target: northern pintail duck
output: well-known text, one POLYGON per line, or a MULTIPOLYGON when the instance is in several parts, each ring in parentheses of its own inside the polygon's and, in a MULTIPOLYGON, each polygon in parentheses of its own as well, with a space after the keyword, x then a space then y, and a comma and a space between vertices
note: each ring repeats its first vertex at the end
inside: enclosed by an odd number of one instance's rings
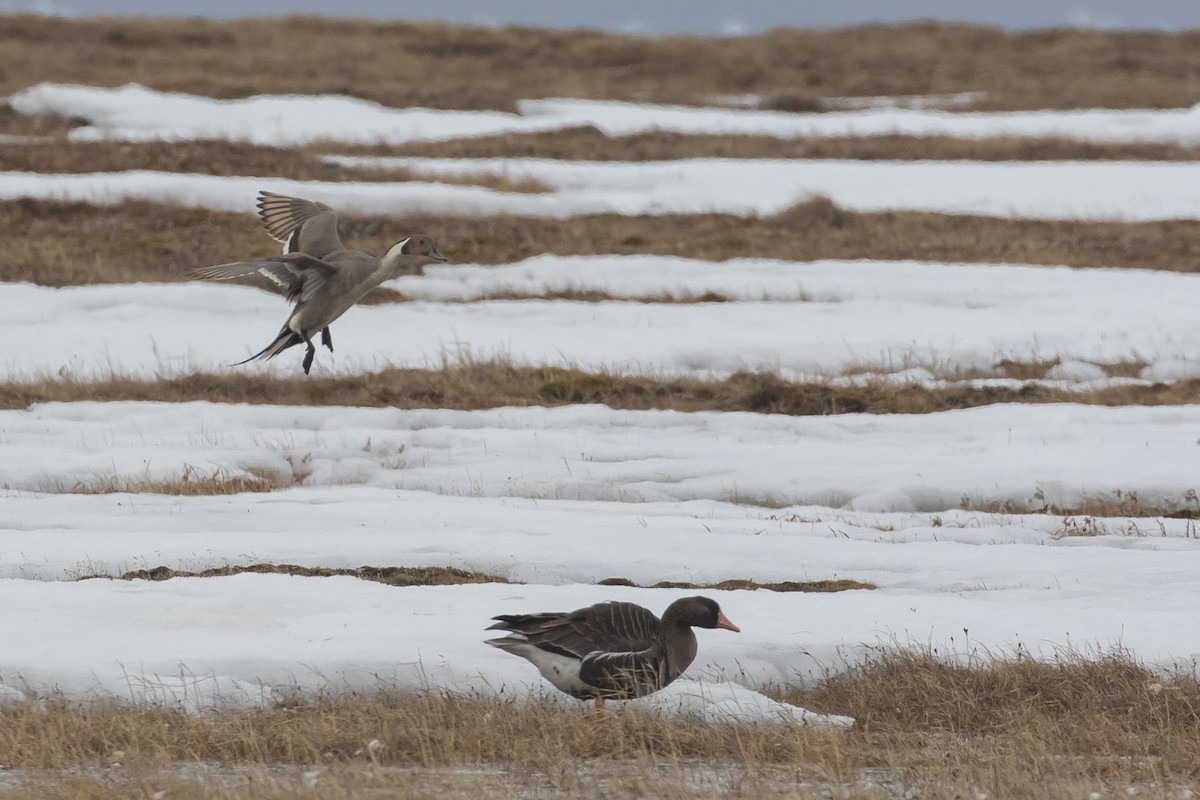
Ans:
POLYGON ((529 660, 556 688, 578 699, 595 699, 597 713, 603 713, 605 699, 626 699, 639 697, 661 690, 685 671, 697 655, 697 641, 692 627, 721 628, 737 632, 741 630, 723 614, 718 604, 707 597, 696 596, 679 599, 668 606, 661 620, 648 610, 632 603, 616 602, 601 603, 567 613, 542 613, 498 616, 488 630, 510 631, 510 635, 486 643, 529 660))
POLYGON ((335 212, 324 204, 264 191, 259 194, 259 215, 268 233, 284 245, 282 255, 185 270, 190 276, 211 280, 223 280, 261 273, 286 289, 288 302, 295 301, 295 306, 276 338, 264 349, 238 364, 261 358, 272 358, 291 346, 303 342, 308 347, 302 364, 305 374, 309 373, 316 351, 312 338, 319 330, 322 343, 332 352, 331 324, 369 291, 387 280, 404 275, 421 275, 423 264, 448 260, 437 250, 432 238, 425 235, 413 235, 395 244, 381 258, 345 248, 338 234, 338 221, 335 212))

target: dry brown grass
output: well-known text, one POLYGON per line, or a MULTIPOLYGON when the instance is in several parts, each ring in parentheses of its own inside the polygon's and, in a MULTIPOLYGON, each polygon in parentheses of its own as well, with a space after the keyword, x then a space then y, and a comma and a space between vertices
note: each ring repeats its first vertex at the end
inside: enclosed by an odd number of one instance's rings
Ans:
MULTIPOLYGON (((806 260, 827 258, 910 259, 955 262, 995 262, 1127 267, 1189 272, 1200 270, 1200 220, 1129 223, 1020 220, 914 212, 861 213, 845 210, 820 197, 772 216, 750 218, 721 214, 644 216, 599 215, 557 220, 496 215, 483 218, 414 214, 401 219, 343 216, 341 231, 350 246, 377 253, 415 231, 430 233, 454 263, 507 263, 542 254, 656 254, 719 260, 754 257, 806 260)), ((0 281, 31 281, 49 286, 184 280, 183 269, 278 252, 254 216, 134 201, 110 206, 25 199, 0 202, 0 228, 10 232, 0 256, 0 281)), ((254 197, 246 196, 247 213, 253 209, 254 197)), ((271 179, 262 180, 262 188, 271 189, 271 179)))
MULTIPOLYGON (((294 575, 304 577, 350 576, 394 586, 460 585, 470 583, 519 583, 500 576, 448 567, 362 566, 354 569, 344 568, 306 567, 291 564, 259 563, 250 565, 227 565, 199 571, 186 571, 163 566, 126 572, 115 577, 122 580, 143 580, 162 581, 176 578, 221 577, 246 573, 294 575)), ((777 592, 809 592, 824 593, 878 588, 873 584, 850 580, 788 581, 763 583, 744 579, 732 579, 713 583, 699 583, 672 581, 661 581, 649 584, 647 588, 662 588, 727 591, 760 589, 777 592)), ((598 581, 596 585, 636 587, 640 585, 623 578, 610 578, 598 581)), ((102 578, 111 576, 98 574, 84 574, 79 579, 102 578)))
POLYGON ((432 177, 408 168, 339 165, 324 161, 317 155, 306 150, 258 146, 236 142, 197 140, 193 141, 136 143, 120 142, 87 142, 67 143, 59 141, 25 144, 0 142, 0 171, 27 171, 43 173, 82 173, 133 170, 149 170, 222 176, 264 176, 264 182, 279 178, 330 182, 349 181, 418 181, 480 186, 506 192, 537 193, 551 191, 548 185, 531 177, 513 178, 499 172, 480 172, 432 177))
POLYGON ((417 105, 450 108, 510 108, 520 98, 555 96, 697 102, 712 94, 759 94, 772 109, 819 108, 821 97, 983 92, 975 108, 1181 107, 1200 101, 1200 74, 1193 54, 1200 48, 1200 31, 1178 33, 1075 30, 1018 32, 964 25, 922 23, 823 30, 777 30, 753 37, 709 39, 694 37, 639 38, 598 32, 476 28, 429 23, 351 21, 306 17, 225 22, 197 19, 70 19, 10 14, 0 30, 0 49, 6 54, 0 94, 9 94, 46 80, 113 86, 135 81, 154 88, 220 97, 242 97, 259 93, 345 93, 395 106, 417 105))
MULTIPOLYGON (((1166 676, 1151 671, 1121 650, 1094 657, 1067 651, 1054 661, 1037 661, 1021 654, 1003 658, 976 651, 963 663, 948 662, 934 650, 895 649, 876 654, 843 672, 829 675, 812 687, 792 687, 779 693, 779 699, 817 709, 832 709, 856 718, 857 728, 865 732, 911 732, 925 730, 961 735, 1037 732, 1040 727, 1062 726, 1073 746, 1090 750, 1140 748, 1144 756, 1166 757, 1175 748, 1185 748, 1189 754, 1182 762, 1200 770, 1200 681, 1189 673, 1166 676)), ((970 647, 969 631, 964 631, 963 647, 970 647)))
MULTIPOLYGON (((22 116, 0 102, 0 135, 46 137, 35 142, 0 142, 0 170, 69 173, 132 170, 154 170, 232 176, 268 176, 302 180, 340 181, 421 180, 423 176, 409 169, 338 165, 321 160, 326 154, 455 158, 542 158, 603 161, 658 161, 690 158, 787 159, 1044 161, 1078 160, 1194 161, 1200 158, 1200 148, 1153 142, 1104 143, 1059 139, 918 137, 894 135, 874 137, 780 138, 763 135, 707 135, 654 131, 625 136, 610 136, 591 126, 536 133, 518 133, 394 145, 353 145, 337 142, 317 143, 303 147, 283 148, 220 140, 187 140, 176 142, 69 141, 64 137, 72 121, 46 116, 22 116)), ((502 191, 543 192, 549 188, 532 178, 511 179, 501 173, 436 177, 438 181, 487 186, 502 191)))
POLYGON ((858 386, 836 386, 825 383, 788 381, 775 374, 740 372, 720 380, 684 377, 627 376, 554 367, 525 367, 503 362, 448 363, 441 369, 390 369, 363 375, 281 378, 236 372, 195 374, 165 379, 114 377, 85 381, 66 379, 0 383, 0 408, 24 408, 38 402, 113 401, 209 402, 293 405, 338 405, 371 407, 480 409, 504 406, 557 406, 587 402, 634 410, 663 409, 683 411, 743 411, 803 416, 851 413, 926 413, 1000 403, 1035 403, 1066 402, 1108 406, 1127 405, 1179 405, 1200 403, 1200 380, 1183 380, 1167 384, 1133 385, 1074 391, 1032 383, 1018 387, 970 386, 931 388, 913 384, 868 383, 858 386))
MULTIPOLYGON (((259 563, 245 566, 228 565, 199 571, 178 570, 164 566, 130 571, 117 576, 122 580, 140 580, 163 581, 177 578, 222 577, 247 573, 262 574, 283 574, 307 577, 349 576, 393 586, 437 586, 482 583, 511 583, 508 579, 501 576, 449 567, 362 566, 354 569, 346 568, 307 567, 291 564, 259 563)), ((80 579, 106 576, 85 576, 80 579)))
POLYGON ((1123 519, 1160 517, 1182 519, 1200 519, 1200 499, 1194 490, 1189 490, 1176 499, 1148 501, 1142 499, 1136 490, 1119 490, 1098 494, 1084 494, 1075 505, 1060 504, 1048 498, 1039 488, 1029 502, 1016 507, 1009 503, 992 501, 977 504, 964 494, 961 509, 986 513, 1034 513, 1064 517, 1058 536, 1089 536, 1109 533, 1141 536, 1147 533, 1135 526, 1130 530, 1112 530, 1101 520, 1107 518, 1123 519))
POLYGON ((60 144, 66 144, 66 134, 81 121, 52 115, 27 115, 16 113, 6 101, 0 99, 0 135, 38 139, 46 138, 60 144))
POLYGON ((332 800, 424 800, 435 797, 468 800, 490 799, 573 798, 604 800, 640 800, 647 797, 680 800, 711 798, 765 798, 786 790, 789 797, 826 797, 804 789, 798 795, 793 786, 826 785, 820 777, 805 769, 788 767, 657 763, 644 758, 636 761, 594 759, 563 763, 551 772, 510 766, 418 767, 383 767, 369 762, 349 765, 246 767, 200 764, 185 764, 163 769, 101 768, 84 776, 55 772, 22 770, 12 781, 21 787, 9 795, 0 784, 0 797, 16 796, 24 800, 124 800, 148 798, 179 800, 292 800, 296 798, 332 800))
MULTIPOLYGON (((743 579, 730 579, 710 584, 701 584, 679 581, 661 581, 647 585, 642 585, 642 588, 700 589, 733 591, 738 590, 754 590, 761 589, 778 592, 828 593, 863 589, 868 590, 879 588, 875 584, 846 579, 838 579, 811 581, 788 581, 764 583, 743 579)), ((641 586, 625 578, 610 578, 599 581, 596 585, 636 587, 641 586)))
POLYGON ((726 796, 975 797, 980 791, 994 797, 1124 796, 1130 786, 1144 796, 1167 797, 1200 779, 1200 685, 1193 675, 1159 675, 1119 652, 1088 658, 1069 653, 1050 663, 977 654, 958 666, 926 650, 897 650, 878 653, 859 665, 811 684, 779 687, 772 694, 814 710, 855 716, 858 724, 849 732, 767 724, 696 724, 620 707, 603 719, 590 718, 573 700, 512 702, 501 697, 397 692, 294 694, 280 707, 193 714, 165 707, 41 698, 0 708, 0 760, 32 798, 108 798, 143 783, 129 796, 148 797, 166 786, 184 797, 216 796, 217 778, 232 778, 229 797, 291 797, 309 783, 322 797, 371 797, 347 789, 409 798, 412 786, 438 780, 457 797, 490 786, 501 796, 667 797, 726 796), (56 782, 73 784, 77 794, 51 793, 56 782))
POLYGON ((266 476, 231 475, 222 470, 206 473, 188 465, 176 476, 156 479, 111 475, 71 484, 46 484, 38 487, 38 491, 54 493, 88 494, 139 493, 179 496, 205 496, 238 494, 246 492, 269 492, 282 487, 279 481, 266 476))
POLYGON ((464 158, 542 158, 605 161, 654 161, 690 158, 731 158, 891 160, 979 160, 983 161, 1110 160, 1194 161, 1200 158, 1200 148, 1153 142, 1109 143, 1053 139, 992 138, 964 139, 939 136, 922 137, 893 135, 876 137, 780 138, 770 136, 685 134, 661 131, 611 137, 594 127, 588 126, 549 132, 508 134, 433 142, 413 142, 400 145, 359 146, 327 145, 322 148, 336 153, 390 156, 464 158))

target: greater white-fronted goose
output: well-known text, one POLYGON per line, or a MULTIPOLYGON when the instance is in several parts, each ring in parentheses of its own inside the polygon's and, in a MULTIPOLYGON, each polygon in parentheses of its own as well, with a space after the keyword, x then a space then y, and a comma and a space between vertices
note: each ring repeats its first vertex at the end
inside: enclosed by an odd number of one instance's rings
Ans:
POLYGON ((223 280, 261 273, 286 289, 288 301, 296 303, 280 333, 266 348, 238 364, 261 358, 271 359, 287 348, 302 342, 308 347, 302 364, 305 374, 309 373, 316 350, 311 337, 320 331, 322 343, 332 351, 333 347, 329 325, 372 289, 387 280, 404 275, 422 274, 423 264, 448 260, 437 251, 433 238, 425 235, 413 235, 394 245, 381 257, 345 248, 338 234, 338 221, 335 212, 324 204, 264 191, 259 194, 259 215, 269 234, 284 244, 284 254, 213 266, 188 268, 185 272, 194 277, 211 280, 223 280))
POLYGON ((679 599, 668 606, 661 620, 648 610, 632 603, 616 602, 601 603, 567 613, 541 613, 497 616, 488 630, 510 631, 510 635, 486 643, 529 660, 556 688, 578 699, 595 699, 597 713, 603 713, 605 699, 626 699, 640 697, 660 690, 680 676, 697 656, 697 641, 692 627, 721 628, 737 632, 741 630, 723 614, 718 604, 708 597, 696 596, 679 599))

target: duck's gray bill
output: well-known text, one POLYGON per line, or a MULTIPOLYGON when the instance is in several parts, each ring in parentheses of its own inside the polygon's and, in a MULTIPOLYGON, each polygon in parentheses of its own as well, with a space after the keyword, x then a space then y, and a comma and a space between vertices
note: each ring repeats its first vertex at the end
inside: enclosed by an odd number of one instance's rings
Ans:
POLYGON ((428 257, 429 257, 437 261, 444 262, 449 260, 443 255, 434 247, 427 253, 428 257))

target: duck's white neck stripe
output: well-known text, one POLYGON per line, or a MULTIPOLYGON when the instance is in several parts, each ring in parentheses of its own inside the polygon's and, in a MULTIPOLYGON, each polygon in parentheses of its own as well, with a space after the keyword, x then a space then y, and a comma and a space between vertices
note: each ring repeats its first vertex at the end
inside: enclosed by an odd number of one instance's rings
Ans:
POLYGON ((404 247, 410 240, 410 237, 392 246, 384 257, 389 259, 401 255, 404 247))

